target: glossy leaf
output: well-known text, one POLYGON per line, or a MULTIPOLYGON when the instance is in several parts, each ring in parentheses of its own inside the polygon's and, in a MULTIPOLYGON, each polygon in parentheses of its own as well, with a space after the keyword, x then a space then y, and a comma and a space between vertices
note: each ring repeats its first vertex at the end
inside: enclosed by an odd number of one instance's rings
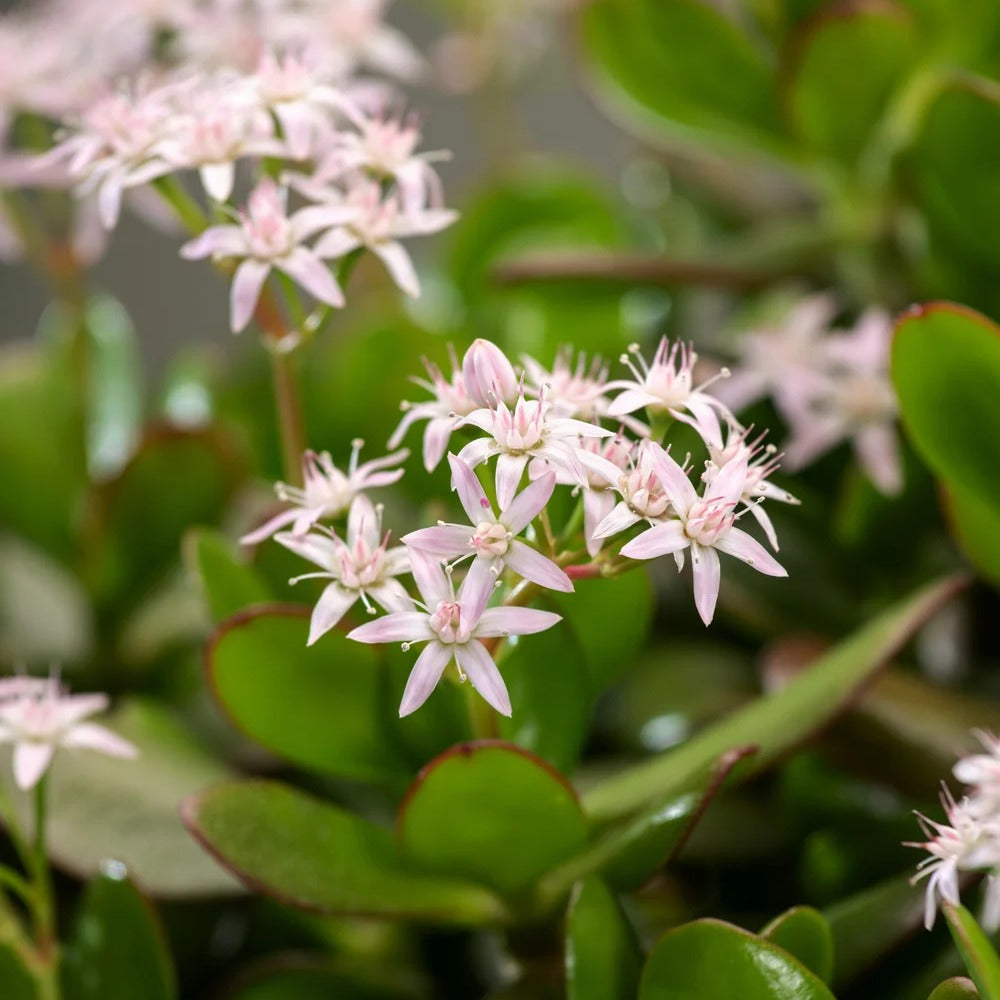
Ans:
POLYGON ((986 503, 995 502, 1000 490, 1000 360, 1000 329, 984 316, 969 309, 949 303, 934 303, 913 308, 898 321, 892 352, 892 375, 906 429, 922 457, 936 474, 949 485, 986 503))
POLYGON ((177 996, 175 977, 166 941, 159 923, 149 903, 128 879, 123 866, 109 861, 86 889, 69 939, 66 944, 61 971, 64 1000, 104 1000, 113 996, 117 1000, 171 1000, 177 996))
POLYGON ((237 557, 234 544, 219 532, 209 529, 195 529, 184 538, 184 554, 187 567, 200 581, 208 608, 213 620, 220 621, 250 605, 266 602, 273 599, 270 589, 257 571, 237 557))
POLYGON ((533 636, 530 641, 521 641, 502 658, 501 669, 511 697, 512 716, 499 719, 499 732, 503 738, 538 755, 560 770, 571 771, 581 751, 590 719, 591 701, 583 651, 570 629, 558 628, 533 636))
POLYGON ((783 950, 764 939, 722 921, 707 919, 686 924, 667 932, 652 949, 643 973, 638 996, 639 1000, 712 1000, 723 997, 738 997, 742 1000, 833 1000, 833 995, 817 977, 783 950))
POLYGON ((678 793, 725 752, 735 747, 756 746, 758 751, 743 776, 761 770, 782 753, 795 746, 830 720, 939 607, 948 601, 964 581, 959 577, 950 577, 926 587, 886 611, 833 648, 777 694, 759 700, 709 728, 675 750, 656 756, 594 786, 584 797, 585 809, 593 819, 606 822, 633 812, 645 804, 678 793))
POLYGON ((40 1000, 35 980, 25 963, 14 948, 4 943, 0 945, 0 984, 2 984, 4 1000, 40 1000))
POLYGON ((615 895, 599 879, 590 878, 577 885, 570 902, 566 923, 566 987, 568 1000, 635 1000, 642 965, 642 953, 635 932, 615 895))
POLYGON ((263 959, 258 966, 240 977, 239 984, 226 993, 227 1000, 340 1000, 411 1000, 422 996, 421 990, 409 986, 406 977, 392 969, 376 968, 348 961, 339 961, 335 958, 289 954, 263 959))
POLYGON ((954 977, 943 982, 935 988, 927 1000, 980 1000, 980 995, 973 982, 965 977, 954 977))
POLYGON ((781 128, 769 65, 744 33, 714 6, 701 0, 598 0, 586 6, 582 14, 584 49, 602 94, 612 109, 644 135, 676 134, 678 125, 761 140, 781 128))
POLYGON ((994 499, 984 500, 972 492, 955 488, 942 490, 942 502, 952 534, 966 556, 981 576, 996 586, 1000 586, 1000 504, 994 499))
POLYGON ((990 941, 971 914, 964 907, 945 902, 940 907, 946 919, 954 941, 983 1000, 1000 1000, 1000 958, 990 941))
MULTIPOLYGON (((52 766, 49 787, 50 802, 47 842, 53 864, 79 878, 88 879, 100 871, 101 862, 110 857, 121 860, 145 891, 158 898, 200 898, 235 893, 239 886, 190 839, 177 814, 181 800, 195 791, 230 776, 231 772, 200 747, 167 710, 145 702, 133 701, 122 704, 111 716, 100 720, 138 746, 140 757, 125 761, 85 750, 58 753, 52 766)), ((18 796, 18 804, 26 818, 31 804, 27 796, 18 796)))
POLYGON ((395 755, 383 725, 382 673, 376 652, 370 647, 348 640, 343 632, 334 629, 311 647, 306 646, 310 608, 284 605, 262 605, 234 615, 221 625, 206 648, 205 661, 213 691, 223 709, 245 734, 294 763, 330 775, 365 779, 380 778, 403 766, 395 755))
POLYGON ((527 889, 537 877, 581 849, 586 839, 585 822, 575 793, 562 776, 540 759, 511 745, 490 741, 460 745, 435 759, 423 769, 402 803, 397 823, 403 853, 423 868, 479 881, 507 895, 527 889))
POLYGON ((1000 156, 1000 85, 982 77, 962 76, 941 87, 925 112, 909 157, 909 170, 921 202, 935 232, 961 253, 982 264, 993 267, 1000 263, 1000 249, 989 234, 1000 222, 1000 186, 990 165, 1000 156))
POLYGON ((809 906, 796 906, 781 914, 765 926, 761 932, 762 936, 785 950, 826 983, 830 983, 834 967, 834 942, 829 923, 821 913, 809 906))
POLYGON ((851 163, 857 160, 871 136, 892 95, 915 61, 917 46, 916 30, 904 6, 882 0, 854 0, 821 12, 804 26, 792 43, 793 64, 785 79, 785 94, 791 118, 799 135, 818 150, 851 163))
POLYGON ((183 812, 186 825, 203 846, 255 891, 269 895, 289 905, 326 914, 353 914, 471 925, 498 922, 505 914, 500 902, 487 890, 454 877, 439 878, 420 872, 401 857, 391 832, 359 817, 275 781, 244 781, 219 785, 186 801, 183 812))

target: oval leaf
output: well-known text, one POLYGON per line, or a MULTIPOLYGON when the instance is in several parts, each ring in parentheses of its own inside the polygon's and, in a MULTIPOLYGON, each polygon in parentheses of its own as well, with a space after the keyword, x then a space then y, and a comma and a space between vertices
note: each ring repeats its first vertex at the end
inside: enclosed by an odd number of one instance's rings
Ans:
POLYGON ((965 977, 953 977, 939 984, 929 996, 927 1000, 980 1000, 980 995, 973 982, 965 977))
POLYGON ((253 889, 300 908, 328 914, 353 914, 471 925, 496 922, 505 916, 499 901, 485 889, 449 877, 440 879, 415 871, 400 856, 391 832, 278 782, 254 780, 222 784, 184 802, 183 821, 202 845, 253 889))
POLYGON ((968 308, 948 303, 934 303, 913 308, 898 321, 892 349, 892 375, 904 423, 920 454, 939 478, 985 502, 996 502, 1000 486, 1000 329, 984 316, 968 308))
POLYGON ((716 1000, 723 997, 738 997, 742 1000, 834 1000, 833 995, 819 979, 782 949, 763 939, 722 921, 707 919, 687 924, 667 932, 653 948, 643 972, 638 1000, 716 1000))
POLYGON ((205 649, 205 662, 212 688, 225 712, 248 736, 292 762, 329 775, 373 780, 397 773, 401 767, 382 725, 382 673, 376 653, 370 647, 348 640, 342 631, 331 630, 314 646, 306 647, 310 609, 296 606, 264 605, 236 614, 221 625, 205 649))
POLYGON ((773 920, 761 931, 761 935, 785 950, 826 983, 830 982, 834 966, 834 943, 831 928, 825 917, 815 909, 807 906, 798 906, 790 909, 773 920))
POLYGON ((424 767, 400 808, 398 830, 403 852, 426 869, 475 879, 508 895, 525 890, 538 876, 581 849, 586 839, 585 821, 574 791, 560 774, 542 760, 512 745, 490 741, 458 745, 424 767))
POLYGON ((578 884, 569 905, 566 933, 566 979, 568 1000, 633 1000, 636 995, 642 964, 642 955, 635 932, 615 895, 598 879, 590 878, 578 884))
POLYGON ((150 904, 126 877, 124 866, 109 862, 101 874, 87 886, 72 933, 65 946, 61 971, 64 1000, 169 1000, 177 996, 174 972, 162 929, 150 904))
POLYGON ((263 577, 250 565, 240 561, 235 555, 234 544, 218 532, 210 529, 195 529, 185 536, 183 550, 188 570, 199 579, 211 617, 217 622, 244 609, 248 606, 273 600, 273 595, 263 577))

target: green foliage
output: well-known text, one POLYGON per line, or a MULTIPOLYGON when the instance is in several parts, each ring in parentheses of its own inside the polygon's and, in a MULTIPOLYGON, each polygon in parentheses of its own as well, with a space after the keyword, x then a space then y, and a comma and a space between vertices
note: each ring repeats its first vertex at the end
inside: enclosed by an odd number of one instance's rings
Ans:
POLYGON ((988 938, 972 916, 964 907, 945 902, 941 906, 956 945, 983 1000, 998 1000, 1000 996, 1000 959, 988 938))
POLYGON ((797 906, 776 917, 763 928, 760 935, 790 954, 825 983, 830 983, 834 967, 834 939, 829 923, 818 911, 806 906, 797 906))

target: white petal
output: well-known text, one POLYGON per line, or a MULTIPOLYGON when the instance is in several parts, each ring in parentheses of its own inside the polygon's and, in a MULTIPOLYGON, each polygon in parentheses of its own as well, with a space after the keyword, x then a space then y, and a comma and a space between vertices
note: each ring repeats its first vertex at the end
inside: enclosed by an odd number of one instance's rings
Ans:
POLYGON ((254 313, 262 288, 270 270, 270 264, 249 257, 239 265, 234 276, 231 291, 231 326, 234 333, 242 331, 249 323, 254 313))
POLYGON ((309 635, 307 641, 307 646, 311 646, 323 635, 338 624, 346 612, 358 599, 358 592, 341 587, 337 582, 330 584, 325 588, 318 601, 311 617, 309 635))
POLYGON ((48 743, 20 742, 15 745, 13 755, 13 769, 15 781, 19 788, 23 790, 28 790, 34 787, 39 781, 51 762, 54 752, 53 746, 48 743))
POLYGON ((787 577, 787 571, 750 535, 738 528, 732 528, 714 543, 716 548, 743 561, 756 570, 766 575, 778 577, 787 577))
POLYGON ((692 544, 691 549, 691 558, 696 608, 705 625, 709 625, 713 618, 721 581, 719 556, 713 548, 692 544))
POLYGON ((92 723, 81 723, 64 734, 60 741, 62 746, 69 748, 86 748, 112 756, 129 759, 138 756, 138 750, 133 744, 106 727, 92 723))
POLYGON ((505 564, 520 576, 543 587, 563 592, 572 592, 574 588, 572 582, 565 572, 552 561, 523 542, 516 539, 511 542, 504 559, 505 564))
POLYGON ((232 193, 235 174, 234 164, 230 162, 204 164, 198 172, 204 189, 215 202, 226 202, 232 193))
POLYGON ((378 243, 371 246, 371 250, 385 263, 386 267, 395 283, 405 294, 415 298, 419 297, 421 290, 419 281, 410 256, 401 243, 391 241, 378 243))
POLYGON ((445 668, 452 658, 454 647, 437 641, 432 641, 422 651, 416 661, 408 679, 399 708, 400 718, 409 715, 423 704, 436 686, 445 668))
POLYGON ((459 666, 468 677, 472 684, 488 703, 503 715, 510 716, 512 711, 508 693, 502 677, 493 660, 481 644, 474 640, 462 645, 455 646, 455 656, 459 666))

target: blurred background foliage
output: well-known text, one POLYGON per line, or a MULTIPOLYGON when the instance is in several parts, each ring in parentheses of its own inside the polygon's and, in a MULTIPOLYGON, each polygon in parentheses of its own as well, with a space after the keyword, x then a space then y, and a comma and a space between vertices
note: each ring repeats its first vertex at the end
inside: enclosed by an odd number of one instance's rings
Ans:
MULTIPOLYGON (((222 282, 172 269, 171 238, 125 230, 82 301, 52 303, 27 339, 20 271, 3 278, 9 312, 0 377, 0 658, 7 667, 59 662, 72 686, 118 695, 115 725, 143 747, 139 763, 63 759, 54 772, 51 853, 64 875, 69 969, 92 969, 106 996, 217 996, 239 999, 410 997, 820 997, 823 979, 843 998, 922 998, 964 967, 943 926, 919 935, 923 892, 909 886, 915 808, 934 812, 936 791, 972 726, 1000 726, 996 605, 999 343, 983 318, 950 310, 913 315, 897 341, 897 385, 907 429, 904 494, 883 498, 840 448, 788 483, 804 503, 774 512, 790 583, 727 567, 717 623, 706 637, 682 581, 658 565, 612 582, 587 582, 560 605, 570 630, 519 645, 504 667, 517 710, 500 735, 573 778, 592 826, 546 768, 515 756, 482 761, 483 775, 451 779, 442 760, 400 819, 407 858, 463 878, 453 885, 400 874, 386 827, 419 768, 471 734, 459 691, 443 687, 413 719, 397 720, 394 705, 409 664, 396 652, 353 646, 336 633, 307 651, 302 608, 317 592, 286 585, 297 564, 274 544, 243 554, 233 540, 273 503, 268 484, 282 473, 266 359, 251 338, 228 342, 222 282), (650 779, 651 806, 672 802, 684 825, 602 800, 601 779, 624 765, 689 747, 692 764, 743 744, 765 748, 688 831, 693 791, 650 779), (893 640, 871 635, 822 661, 839 680, 766 726, 711 728, 786 681, 883 611, 893 640), (179 801, 239 773, 287 781, 344 807, 332 820, 283 784, 262 785, 259 799, 199 799, 187 821, 235 868, 254 869, 261 893, 250 895, 188 835, 176 813, 179 801), (269 815, 305 838, 285 843, 304 868, 260 873, 255 844, 239 840, 265 799, 269 815), (549 907, 524 893, 609 828, 627 847, 554 888, 549 907), (803 977, 802 993, 784 992, 734 963, 723 993, 696 970, 762 954, 803 977), (920 585, 969 562, 981 578, 939 613, 937 600, 900 604, 920 585), (510 796, 510 823, 469 847, 454 831, 474 822, 486 796, 510 796), (919 625, 919 639, 834 723, 831 713, 919 625), (158 907, 162 928, 113 866, 79 891, 108 857, 120 858, 158 907), (329 821, 336 860, 295 847, 329 821), (764 936, 704 924, 676 925, 717 916, 764 936), (87 921, 116 930, 95 946, 87 921)), ((1000 6, 991 0, 595 0, 556 11, 528 3, 513 21, 551 39, 532 65, 489 64, 470 95, 428 98, 427 135, 456 148, 454 199, 463 216, 422 261, 425 297, 406 307, 369 260, 351 277, 350 306, 301 353, 309 442, 343 461, 357 436, 381 449, 426 355, 441 363, 478 335, 549 361, 564 343, 614 361, 630 342, 680 336, 721 357, 805 291, 834 290, 847 319, 873 303, 897 310, 924 299, 948 298, 999 318, 1000 6), (609 122, 583 108, 584 91, 609 122)), ((399 532, 438 516, 447 476, 424 474, 417 458, 389 500, 388 522, 399 532)), ((492 31, 488 10, 475 0, 397 4, 400 21, 492 31)), ((765 402, 751 416, 781 440, 780 416, 765 402)))

